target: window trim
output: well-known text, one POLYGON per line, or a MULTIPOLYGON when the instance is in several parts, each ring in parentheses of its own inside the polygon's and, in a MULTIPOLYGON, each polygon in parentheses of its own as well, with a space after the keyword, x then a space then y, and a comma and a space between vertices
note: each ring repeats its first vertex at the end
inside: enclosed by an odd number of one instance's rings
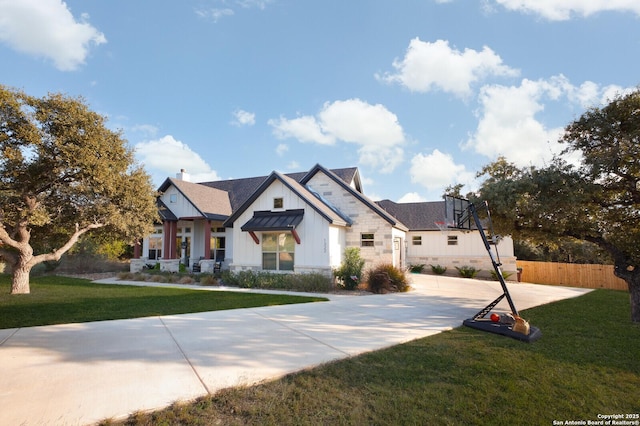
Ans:
POLYGON ((261 240, 262 244, 261 252, 262 254, 262 269, 266 271, 285 272, 295 272, 295 239, 291 233, 282 231, 280 232, 263 232, 261 240), (275 235, 277 241, 283 233, 285 235, 285 239, 290 238, 293 240, 292 251, 285 250, 283 245, 282 250, 278 241, 276 243, 275 251, 269 250, 265 252, 264 245, 265 238, 270 235, 275 235), (275 269, 266 269, 264 258, 265 254, 271 254, 275 255, 275 269), (291 269, 281 269, 281 256, 282 254, 290 255, 292 265, 291 269))
POLYGON ((361 233, 360 236, 360 246, 363 247, 374 247, 375 245, 375 233, 367 232, 365 233, 361 233))

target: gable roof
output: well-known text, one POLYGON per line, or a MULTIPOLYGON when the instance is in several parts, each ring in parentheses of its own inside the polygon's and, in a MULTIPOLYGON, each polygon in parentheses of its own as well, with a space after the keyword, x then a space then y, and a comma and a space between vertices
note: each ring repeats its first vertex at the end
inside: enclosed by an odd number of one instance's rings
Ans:
POLYGON ((444 221, 445 213, 445 201, 407 203, 396 203, 387 199, 376 202, 378 205, 390 214, 403 222, 412 231, 439 230, 435 222, 440 222, 444 221))
MULTIPOLYGON (((198 184, 205 186, 225 191, 229 194, 229 201, 234 212, 242 206, 256 191, 260 186, 269 176, 262 176, 260 177, 255 177, 205 182, 198 184)), ((338 177, 349 184, 353 181, 361 188, 358 170, 355 166, 350 168, 331 169, 338 177)), ((309 172, 298 172, 285 174, 284 175, 299 183, 309 172)))
POLYGON ((382 208, 375 202, 360 192, 356 190, 343 180, 331 171, 318 164, 317 164, 301 179, 300 183, 306 185, 318 172, 322 172, 348 192, 376 213, 393 226, 405 231, 410 230, 402 221, 390 214, 382 208))
POLYGON ((245 201, 239 208, 235 210, 223 224, 226 227, 233 227, 233 223, 243 212, 247 210, 252 203, 275 181, 278 180, 287 187, 330 223, 335 225, 348 226, 352 224, 350 219, 320 198, 306 187, 293 178, 275 171, 262 182, 262 183, 245 201))
POLYGON ((228 193, 222 190, 205 186, 198 184, 185 181, 179 179, 167 178, 158 190, 165 192, 172 184, 199 212, 204 217, 210 220, 225 220, 232 212, 231 206, 228 193))

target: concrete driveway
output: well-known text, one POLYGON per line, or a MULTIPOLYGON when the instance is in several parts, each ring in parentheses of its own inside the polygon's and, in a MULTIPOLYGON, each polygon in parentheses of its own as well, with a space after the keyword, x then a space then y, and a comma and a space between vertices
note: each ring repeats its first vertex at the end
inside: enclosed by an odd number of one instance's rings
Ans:
MULTIPOLYGON (((423 275, 411 275, 413 291, 400 294, 355 296, 329 295, 330 302, 313 303, 133 319, 0 330, 0 425, 76 425, 91 424, 107 418, 121 418, 135 411, 160 408, 179 400, 189 400, 230 386, 251 384, 323 363, 429 336, 458 326, 502 293, 498 282, 423 275)), ((519 283, 508 285, 518 310, 582 295, 590 290, 519 283)), ((509 311, 505 300, 495 310, 509 311)), ((220 289, 197 287, 203 291, 216 291, 220 289)))

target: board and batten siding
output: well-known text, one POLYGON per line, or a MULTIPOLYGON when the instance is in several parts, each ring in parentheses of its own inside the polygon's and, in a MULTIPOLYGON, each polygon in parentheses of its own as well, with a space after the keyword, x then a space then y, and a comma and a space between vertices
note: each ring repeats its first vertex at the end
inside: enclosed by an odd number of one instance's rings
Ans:
MULTIPOLYGON (((278 211, 298 209, 305 209, 304 218, 296 230, 302 243, 295 245, 295 272, 313 272, 330 273, 330 256, 329 252, 332 244, 328 221, 319 214, 302 199, 279 180, 275 180, 235 221, 233 229, 233 242, 234 252, 233 263, 229 266, 233 270, 262 270, 262 244, 256 244, 249 234, 241 230, 242 226, 253 217, 255 211, 278 211), (283 198, 283 209, 273 209, 273 202, 275 198, 283 198)), ((256 232, 257 237, 261 239, 262 232, 256 232)))
POLYGON ((171 210, 176 217, 194 217, 201 216, 200 212, 195 208, 189 200, 185 198, 182 194, 175 186, 171 185, 160 198, 165 205, 171 210), (175 196, 175 202, 171 202, 171 195, 175 196))

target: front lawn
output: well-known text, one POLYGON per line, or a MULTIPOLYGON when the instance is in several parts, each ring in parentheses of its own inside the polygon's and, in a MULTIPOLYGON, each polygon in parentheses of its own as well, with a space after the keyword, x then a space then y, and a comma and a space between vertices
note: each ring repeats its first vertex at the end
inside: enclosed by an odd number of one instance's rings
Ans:
POLYGON ((188 404, 177 404, 157 413, 137 413, 121 424, 132 425, 402 425, 539 425, 566 424, 603 420, 597 415, 630 415, 630 421, 635 422, 640 411, 640 325, 630 323, 628 292, 597 290, 586 295, 523 311, 522 315, 544 332, 540 341, 530 344, 464 327, 390 348, 331 363, 256 386, 230 388, 188 404))
POLYGON ((0 329, 57 324, 143 317, 276 305, 322 301, 327 299, 312 297, 199 290, 119 285, 93 284, 89 280, 54 276, 35 277, 31 279, 31 294, 23 295, 10 295, 11 276, 0 274, 0 329))

